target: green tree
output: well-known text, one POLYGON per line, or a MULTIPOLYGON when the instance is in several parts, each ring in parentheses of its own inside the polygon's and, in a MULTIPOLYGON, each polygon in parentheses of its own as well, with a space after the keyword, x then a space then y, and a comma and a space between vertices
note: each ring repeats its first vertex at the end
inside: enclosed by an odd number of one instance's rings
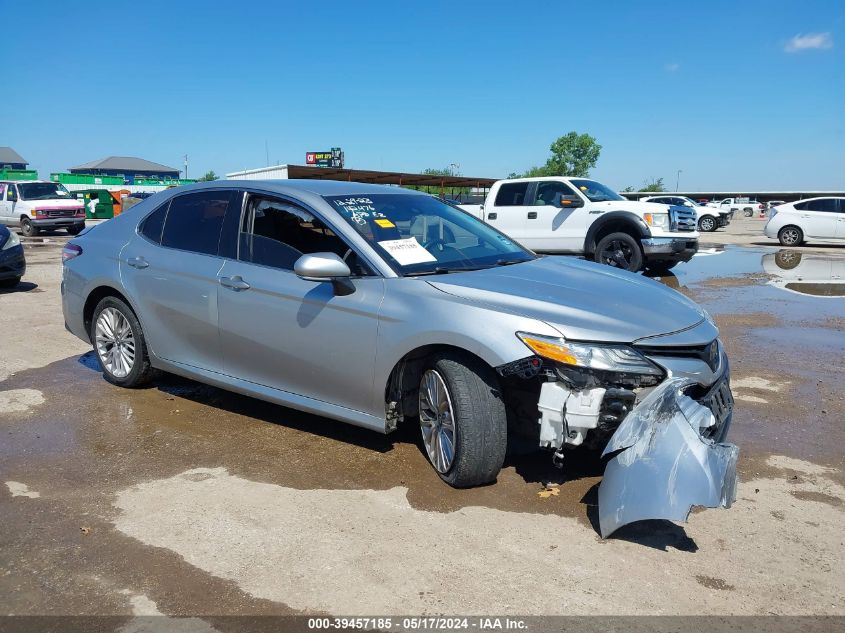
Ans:
POLYGON ((663 178, 652 178, 651 181, 645 181, 643 186, 639 191, 646 192, 665 192, 666 190, 663 180, 663 178))
POLYGON ((589 172, 597 163, 602 147, 597 143, 595 138, 588 134, 572 131, 567 134, 556 139, 550 146, 551 155, 544 165, 531 167, 521 177, 565 176, 580 177, 589 177, 589 172))
POLYGON ((218 179, 218 177, 214 171, 213 170, 209 170, 205 175, 198 179, 200 181, 213 181, 218 179))
POLYGON ((632 186, 627 186, 627 187, 621 190, 621 192, 634 192, 637 190, 632 186))

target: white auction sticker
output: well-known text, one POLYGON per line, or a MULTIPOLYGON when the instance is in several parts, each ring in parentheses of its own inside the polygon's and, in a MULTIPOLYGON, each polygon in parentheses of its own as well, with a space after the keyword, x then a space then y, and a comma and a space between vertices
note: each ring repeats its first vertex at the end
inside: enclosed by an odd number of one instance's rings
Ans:
POLYGON ((419 244, 415 237, 404 239, 381 241, 377 243, 402 266, 420 263, 437 261, 435 257, 419 244))

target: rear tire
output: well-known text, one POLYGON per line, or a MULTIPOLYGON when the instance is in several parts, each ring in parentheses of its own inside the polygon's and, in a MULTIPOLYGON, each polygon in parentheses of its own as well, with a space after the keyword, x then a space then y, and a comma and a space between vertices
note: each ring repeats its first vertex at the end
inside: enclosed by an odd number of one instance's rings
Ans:
POLYGON ((778 233, 778 239, 781 245, 788 246, 796 246, 801 244, 804 240, 804 236, 802 231, 798 226, 789 225, 791 226, 786 226, 780 229, 778 233))
POLYGON ((745 208, 744 210, 743 208, 743 213, 744 217, 753 217, 753 210, 750 208, 745 208))
POLYGON ((15 277, 3 280, 0 280, 0 288, 13 288, 17 286, 20 282, 22 278, 20 277, 15 277))
POLYGON ((69 226, 66 230, 68 234, 73 236, 77 235, 83 231, 85 227, 84 225, 77 225, 75 226, 69 226))
POLYGON ((597 262, 635 272, 642 270, 644 260, 640 245, 630 234, 618 232, 607 235, 598 242, 593 258, 597 262))
POLYGON ((22 234, 26 237, 32 237, 37 236, 39 232, 38 228, 34 226, 29 218, 22 218, 20 222, 20 226, 22 234))
POLYGON ((102 299, 95 309, 91 324, 90 337, 105 380, 121 387, 133 388, 145 385, 156 375, 150 363, 142 328, 136 316, 126 303, 114 296, 109 296, 102 299))
POLYGON ((505 408, 494 371, 477 358, 457 352, 446 352, 429 357, 421 378, 419 398, 421 429, 424 449, 431 463, 443 481, 456 488, 477 486, 495 481, 504 461, 507 445, 507 421, 505 408))

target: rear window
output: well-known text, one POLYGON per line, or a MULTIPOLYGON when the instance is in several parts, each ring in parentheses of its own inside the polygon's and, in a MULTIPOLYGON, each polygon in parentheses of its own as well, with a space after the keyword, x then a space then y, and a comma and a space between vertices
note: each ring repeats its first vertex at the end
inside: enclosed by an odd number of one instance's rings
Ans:
POLYGON ((526 204, 525 200, 526 194, 529 184, 528 182, 522 182, 518 183, 506 183, 501 186, 497 194, 495 201, 495 206, 520 206, 526 204))
POLYGON ((211 255, 217 255, 221 231, 226 211, 232 195, 231 191, 207 191, 177 196, 171 200, 162 235, 161 244, 167 247, 211 255))
POLYGON ((156 243, 161 243, 162 230, 170 201, 168 201, 150 214, 144 219, 139 228, 140 233, 148 239, 156 243))

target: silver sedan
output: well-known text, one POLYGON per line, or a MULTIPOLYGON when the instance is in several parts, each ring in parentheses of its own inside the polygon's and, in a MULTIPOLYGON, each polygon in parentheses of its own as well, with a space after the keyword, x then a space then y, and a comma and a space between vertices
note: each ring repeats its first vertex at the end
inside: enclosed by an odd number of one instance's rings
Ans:
MULTIPOLYGON (((65 321, 70 332, 92 343, 106 379, 120 386, 137 387, 163 371, 388 434, 407 419, 418 425, 424 449, 441 479, 454 486, 474 486, 494 481, 505 459, 509 434, 527 435, 562 461, 566 451, 583 445, 605 447, 624 421, 642 437, 666 420, 655 407, 675 403, 691 433, 680 434, 706 454, 723 451, 731 414, 728 364, 714 324, 705 312, 682 295, 641 276, 574 259, 537 256, 498 231, 432 196, 402 189, 343 181, 220 181, 183 187, 150 197, 118 217, 83 233, 65 246, 62 293, 65 321)), ((651 514, 683 519, 691 504, 728 505, 732 497, 731 455, 719 453, 709 466, 700 458, 684 494, 666 490, 678 507, 650 509, 651 514)), ((631 431, 611 445, 634 450, 631 431)), ((607 526, 610 531, 629 519, 617 513, 607 526)), ((665 442, 662 453, 683 448, 665 442)))

